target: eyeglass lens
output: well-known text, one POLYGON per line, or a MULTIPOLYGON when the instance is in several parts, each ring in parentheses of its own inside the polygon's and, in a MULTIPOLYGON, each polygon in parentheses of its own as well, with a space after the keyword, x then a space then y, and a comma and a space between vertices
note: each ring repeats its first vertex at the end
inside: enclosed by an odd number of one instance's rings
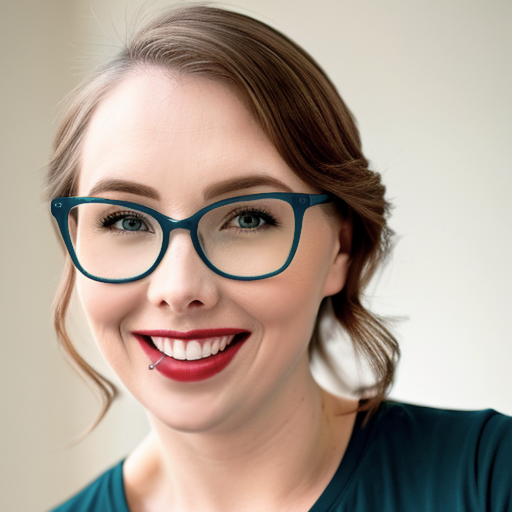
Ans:
MULTIPOLYGON (((208 211, 199 221, 197 234, 201 246, 207 258, 218 270, 234 276, 245 277, 255 277, 271 273, 281 268, 287 260, 294 239, 295 221, 293 207, 287 202, 275 197, 231 203, 208 211)), ((100 203, 84 203, 71 208, 68 219, 69 232, 77 258, 84 270, 96 277, 106 279, 130 279, 145 273, 154 265, 161 251, 163 239, 162 227, 156 218, 141 211, 123 206, 100 203)))

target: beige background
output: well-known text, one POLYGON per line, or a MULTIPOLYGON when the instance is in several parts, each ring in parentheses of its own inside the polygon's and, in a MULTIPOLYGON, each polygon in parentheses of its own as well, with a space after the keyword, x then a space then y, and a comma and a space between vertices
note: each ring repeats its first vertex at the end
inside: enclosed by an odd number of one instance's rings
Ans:
MULTIPOLYGON (((302 44, 329 73, 358 120, 366 151, 375 168, 382 172, 395 208, 391 224, 400 236, 393 259, 368 295, 378 312, 409 317, 396 327, 404 353, 393 397, 417 403, 454 408, 494 408, 512 415, 512 330, 510 321, 512 306, 512 204, 512 99, 511 38, 512 4, 507 0, 307 0, 236 0, 230 4, 275 26, 302 44)), ((41 170, 50 153, 58 103, 102 54, 109 53, 123 36, 126 19, 132 20, 143 3, 152 11, 170 3, 120 0, 2 0, 0 13, 1 197, 0 310, 3 342, 0 373, 1 406, 0 425, 0 501, 2 510, 14 512, 43 511, 65 498, 127 453, 148 429, 144 415, 132 398, 124 396, 97 430, 83 442, 73 446, 73 440, 88 426, 96 411, 96 400, 66 365, 56 345, 50 322, 51 300, 59 279, 62 256, 52 233, 47 204, 41 200, 41 170)), ((104 368, 77 308, 71 326, 84 354, 100 368, 104 368)))

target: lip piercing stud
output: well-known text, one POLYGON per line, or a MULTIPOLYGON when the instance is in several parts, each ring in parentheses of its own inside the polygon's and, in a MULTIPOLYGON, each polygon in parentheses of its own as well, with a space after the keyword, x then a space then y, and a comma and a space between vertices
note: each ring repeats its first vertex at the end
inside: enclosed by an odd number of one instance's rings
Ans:
POLYGON ((149 366, 149 370, 152 370, 164 359, 165 355, 164 353, 161 358, 155 363, 150 364, 149 366))

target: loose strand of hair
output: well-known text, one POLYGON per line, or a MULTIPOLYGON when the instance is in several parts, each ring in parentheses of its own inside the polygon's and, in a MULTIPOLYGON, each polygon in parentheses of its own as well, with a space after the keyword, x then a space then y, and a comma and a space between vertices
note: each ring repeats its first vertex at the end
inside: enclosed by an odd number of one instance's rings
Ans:
POLYGON ((75 279, 75 270, 70 259, 67 258, 63 275, 56 296, 53 309, 53 318, 54 326, 58 341, 65 354, 67 360, 80 376, 93 391, 99 399, 100 403, 100 410, 98 415, 91 425, 77 438, 76 443, 83 439, 95 429, 104 417, 113 402, 119 394, 117 387, 109 380, 91 367, 82 357, 78 352, 72 342, 68 334, 66 324, 66 319, 74 287, 75 279))

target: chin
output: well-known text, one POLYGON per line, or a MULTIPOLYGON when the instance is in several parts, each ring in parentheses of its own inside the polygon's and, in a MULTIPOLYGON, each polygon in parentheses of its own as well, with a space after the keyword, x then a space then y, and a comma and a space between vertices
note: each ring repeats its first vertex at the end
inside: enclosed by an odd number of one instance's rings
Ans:
POLYGON ((188 434, 197 434, 216 433, 228 429, 220 427, 225 423, 225 418, 212 416, 207 417, 203 414, 198 414, 194 417, 180 417, 174 416, 170 418, 162 415, 156 416, 150 413, 151 420, 154 424, 154 419, 160 425, 177 432, 188 434))
POLYGON ((161 401, 143 404, 147 411, 151 423, 159 427, 166 427, 175 431, 185 433, 198 433, 217 432, 224 429, 222 425, 226 427, 233 422, 234 411, 238 409, 238 406, 229 407, 210 397, 205 399, 197 400, 193 400, 191 396, 189 402, 186 397, 180 397, 179 401, 175 400, 167 401, 163 404, 161 401))

